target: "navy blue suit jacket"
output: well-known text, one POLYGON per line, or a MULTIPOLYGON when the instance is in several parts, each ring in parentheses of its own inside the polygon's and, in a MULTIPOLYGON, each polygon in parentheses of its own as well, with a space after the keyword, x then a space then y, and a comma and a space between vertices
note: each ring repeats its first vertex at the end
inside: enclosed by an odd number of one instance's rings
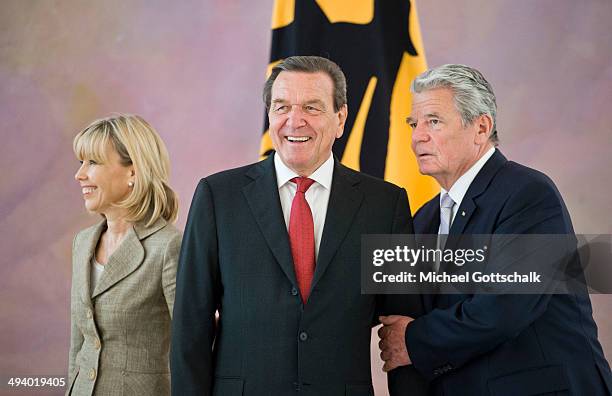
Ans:
MULTIPOLYGON (((612 392, 612 377, 598 340, 589 297, 587 292, 569 295, 451 295, 423 296, 426 313, 407 326, 406 341, 410 357, 416 369, 429 380, 432 393, 448 395, 525 395, 541 394, 608 395, 612 392)), ((497 149, 473 181, 458 209, 449 234, 574 234, 570 217, 560 194, 551 180, 544 174, 506 159, 497 149)), ((437 234, 439 222, 439 195, 422 207, 414 217, 415 232, 419 234, 437 234)))

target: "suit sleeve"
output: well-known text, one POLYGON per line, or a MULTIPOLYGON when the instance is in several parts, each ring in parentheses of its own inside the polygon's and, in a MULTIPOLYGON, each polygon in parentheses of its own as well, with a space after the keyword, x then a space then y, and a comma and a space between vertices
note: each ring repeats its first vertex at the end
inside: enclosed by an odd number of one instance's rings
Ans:
MULTIPOLYGON (((73 263, 71 293, 71 327, 70 344, 68 377, 70 382, 76 368, 76 356, 80 350, 84 341, 84 338, 77 324, 76 311, 77 313, 76 306, 77 302, 76 299, 80 291, 77 288, 75 281, 74 260, 73 263)), ((72 251, 74 256, 76 236, 73 241, 72 251)))
MULTIPOLYGON (((391 224, 390 234, 414 234, 413 223, 409 204, 406 190, 402 188, 397 190, 395 205, 393 213, 393 218, 391 224)), ((381 315, 386 315, 398 312, 393 307, 401 307, 402 313, 406 308, 408 312, 413 312, 413 304, 418 302, 420 306, 420 301, 412 296, 406 296, 402 302, 398 302, 398 295, 390 299, 388 295, 380 294, 376 296, 376 307, 375 314, 373 319, 372 326, 376 326, 380 325, 378 318, 381 315)))
MULTIPOLYGON (((422 315, 424 310, 420 295, 412 294, 398 295, 400 294, 390 295, 382 294, 377 296, 377 306, 374 326, 380 324, 378 321, 378 315, 407 314, 413 317, 422 315)), ((411 238, 409 242, 412 246, 416 246, 414 238, 414 227, 409 203, 406 190, 402 188, 398 191, 394 212, 394 218, 391 231, 392 234, 404 234, 411 238)))
MULTIPOLYGON (((401 366, 389 372, 387 378, 388 384, 388 388, 391 392, 404 390, 411 395, 428 395, 428 385, 424 378, 417 372, 413 366, 401 366)), ((422 315, 424 311, 421 295, 415 294, 380 295, 378 301, 380 307, 384 307, 377 312, 384 315, 401 314, 408 315, 412 317, 418 317, 422 315)), ((395 218, 393 229, 393 234, 405 234, 414 236, 414 225, 406 190, 402 188, 399 194, 395 210, 395 218)), ((409 243, 416 247, 416 241, 413 238, 409 243)))
POLYGON ((215 337, 215 313, 219 306, 221 289, 219 274, 218 251, 215 212, 211 188, 204 178, 199 184, 192 201, 182 243, 176 282, 176 295, 173 314, 171 356, 172 394, 177 396, 211 394, 214 374, 214 366, 212 348, 215 337))
MULTIPOLYGON (((406 344, 412 363, 429 381, 445 373, 461 367, 471 360, 489 352, 506 341, 514 338, 544 313, 551 298, 550 294, 529 295, 489 294, 478 294, 465 299, 446 309, 436 309, 427 314, 416 319, 406 329, 406 344)), ((510 197, 502 210, 494 234, 550 234, 565 233, 572 228, 563 212, 563 204, 552 182, 535 181, 526 185, 510 197)))
POLYGON ((395 214, 392 231, 393 234, 414 234, 414 229, 412 217, 409 203, 406 190, 402 188, 399 193, 395 209, 395 214))
POLYGON ((162 285, 164 297, 171 316, 172 316, 175 297, 176 281, 176 274, 180 249, 181 243, 181 234, 176 234, 170 239, 165 251, 162 270, 162 285))

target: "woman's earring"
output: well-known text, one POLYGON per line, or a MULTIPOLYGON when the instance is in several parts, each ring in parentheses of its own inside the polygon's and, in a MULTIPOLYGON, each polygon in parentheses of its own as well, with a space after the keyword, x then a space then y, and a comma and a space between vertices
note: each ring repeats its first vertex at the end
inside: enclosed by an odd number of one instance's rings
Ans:
POLYGON ((129 180, 128 185, 131 189, 134 185, 134 182, 130 181, 129 180))

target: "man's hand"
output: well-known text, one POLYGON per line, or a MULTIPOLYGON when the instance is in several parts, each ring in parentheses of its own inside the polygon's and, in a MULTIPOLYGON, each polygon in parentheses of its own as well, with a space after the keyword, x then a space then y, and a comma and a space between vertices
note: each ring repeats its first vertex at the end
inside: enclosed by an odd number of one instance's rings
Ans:
POLYGON ((378 330, 378 334, 381 339, 379 345, 381 352, 380 356, 384 362, 383 371, 387 372, 397 367, 411 364, 405 341, 405 331, 408 324, 415 319, 407 316, 393 315, 387 316, 380 316, 379 319, 383 326, 378 330))

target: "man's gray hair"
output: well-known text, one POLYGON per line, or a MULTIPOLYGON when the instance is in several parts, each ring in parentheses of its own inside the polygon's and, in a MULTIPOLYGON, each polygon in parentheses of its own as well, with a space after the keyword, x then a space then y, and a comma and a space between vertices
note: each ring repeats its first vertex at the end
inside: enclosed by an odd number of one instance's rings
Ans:
POLYGON ((323 57, 313 56, 293 56, 285 59, 275 66, 272 71, 264 86, 263 93, 263 99, 267 109, 269 110, 271 103, 271 96, 272 86, 275 80, 282 71, 314 73, 321 72, 329 76, 333 83, 333 98, 334 112, 338 112, 347 102, 346 85, 346 79, 344 74, 338 65, 332 61, 323 57))
POLYGON ((496 126, 496 116, 497 110, 495 94, 490 84, 478 70, 464 65, 456 64, 448 64, 430 69, 416 77, 411 86, 411 92, 416 93, 438 88, 450 88, 453 92, 454 103, 461 116, 463 126, 466 126, 479 116, 487 114, 492 118, 493 124, 489 140, 496 146, 499 141, 496 126))

